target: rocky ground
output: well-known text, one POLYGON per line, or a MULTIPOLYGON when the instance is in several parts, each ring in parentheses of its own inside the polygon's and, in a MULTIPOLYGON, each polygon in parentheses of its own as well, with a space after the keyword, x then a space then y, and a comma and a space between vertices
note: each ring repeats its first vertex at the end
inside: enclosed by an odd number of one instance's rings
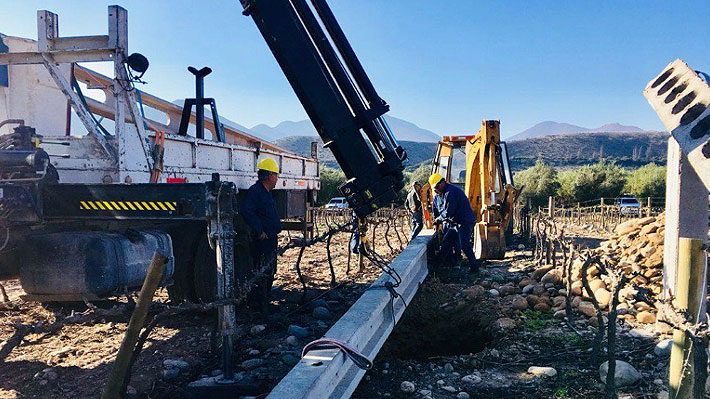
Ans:
MULTIPOLYGON (((265 320, 245 307, 238 312, 240 335, 235 346, 235 361, 239 372, 250 377, 252 393, 265 393, 278 382, 299 359, 301 346, 322 335, 380 274, 380 270, 365 261, 363 271, 358 273, 357 257, 352 257, 350 274, 346 274, 348 233, 341 233, 334 236, 331 248, 338 287, 329 292, 330 275, 324 243, 315 245, 305 251, 301 266, 309 288, 309 302, 303 305, 300 285, 293 267, 299 250, 290 250, 280 259, 270 314, 265 320)), ((3 282, 12 301, 0 304, 0 398, 98 398, 130 318, 130 313, 107 319, 99 318, 83 324, 67 325, 53 333, 25 335, 19 346, 8 351, 8 344, 16 333, 18 324, 44 325, 88 309, 84 304, 41 304, 22 301, 19 297, 23 293, 17 281, 3 282)), ((214 351, 216 341, 212 334, 216 320, 213 314, 193 312, 179 315, 155 327, 134 367, 128 391, 130 398, 188 398, 187 384, 196 379, 219 372, 219 360, 214 351)), ((111 310, 126 304, 127 298, 113 298, 108 301, 94 304, 102 309, 111 310)), ((383 231, 378 231, 377 253, 390 256, 394 255, 384 240, 383 231)), ((169 304, 167 292, 161 288, 156 295, 154 302, 169 304)), ((401 243, 390 230, 391 244, 397 252, 401 243)))
MULTIPOLYGON (((602 398, 604 389, 601 378, 606 376, 605 351, 596 361, 590 358, 597 321, 589 299, 579 289, 581 260, 575 261, 573 271, 574 331, 565 321, 565 293, 561 270, 537 266, 531 260, 531 251, 513 244, 504 261, 489 261, 477 278, 467 276, 464 268, 441 266, 433 272, 376 360, 374 369, 368 372, 353 397, 361 399, 379 397, 406 398, 602 398)), ((656 310, 653 302, 659 293, 662 265, 663 217, 625 222, 607 241, 598 233, 589 234, 589 229, 566 226, 568 234, 587 247, 611 265, 626 272, 637 271, 641 273, 622 293, 618 331, 616 380, 622 398, 667 398, 667 360, 670 353, 670 332, 668 326, 656 320, 656 310), (644 293, 650 301, 641 300, 644 293)), ((606 310, 609 286, 607 277, 593 271, 589 276, 597 298, 606 310)))
MULTIPOLYGON (((604 352, 595 362, 591 357, 596 320, 589 308, 590 299, 580 291, 581 259, 573 262, 571 297, 575 319, 572 328, 565 322, 563 270, 534 264, 531 250, 519 242, 512 243, 504 260, 487 262, 479 276, 468 276, 464 267, 442 265, 430 259, 430 275, 399 324, 352 397, 361 399, 378 398, 603 398, 604 352)), ((345 275, 347 234, 340 234, 334 239, 333 250, 337 281, 344 284, 329 292, 330 277, 323 244, 308 249, 301 264, 311 289, 311 301, 302 305, 300 285, 292 269, 296 251, 289 251, 280 263, 271 315, 264 320, 246 309, 240 312, 241 337, 236 347, 238 371, 251 378, 253 393, 267 392, 297 362, 300 349, 307 342, 322 335, 381 272, 368 264, 363 272, 358 274, 355 258, 351 262, 352 274, 345 275)), ((0 397, 74 398, 97 397, 126 327, 127 317, 68 326, 53 334, 25 337, 21 345, 7 354, 1 349, 15 332, 15 323, 48 322, 73 311, 84 311, 83 307, 42 306, 17 300, 18 286, 8 285, 13 305, 0 310, 0 397)), ((668 327, 657 319, 655 301, 660 292, 663 228, 661 217, 636 220, 622 225, 611 236, 593 232, 581 226, 565 226, 565 231, 616 270, 639 274, 622 293, 617 343, 617 378, 621 398, 664 398, 667 394, 667 360, 670 351, 668 327)), ((211 330, 215 321, 211 314, 189 313, 157 326, 134 368, 129 390, 130 397, 187 398, 186 383, 218 372, 219 362, 214 354, 211 330)), ((611 288, 609 279, 592 268, 588 274, 594 295, 603 306, 611 288)), ((390 251, 381 236, 377 242, 379 252, 387 255, 390 251)), ((168 302, 166 292, 160 291, 157 301, 168 302)), ((125 302, 122 297, 104 306, 125 302)))

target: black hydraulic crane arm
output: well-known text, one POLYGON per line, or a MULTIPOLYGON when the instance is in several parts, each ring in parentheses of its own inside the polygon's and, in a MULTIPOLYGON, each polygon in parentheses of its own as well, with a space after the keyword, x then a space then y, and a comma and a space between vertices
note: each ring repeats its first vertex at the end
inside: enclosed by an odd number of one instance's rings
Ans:
POLYGON ((403 162, 406 158, 406 154, 391 132, 383 116, 389 109, 388 104, 380 98, 351 47, 325 0, 282 0, 240 0, 244 8, 244 14, 252 17, 275 57, 327 148, 331 150, 345 174, 347 182, 339 188, 359 217, 364 217, 379 207, 389 205, 403 186, 403 162))

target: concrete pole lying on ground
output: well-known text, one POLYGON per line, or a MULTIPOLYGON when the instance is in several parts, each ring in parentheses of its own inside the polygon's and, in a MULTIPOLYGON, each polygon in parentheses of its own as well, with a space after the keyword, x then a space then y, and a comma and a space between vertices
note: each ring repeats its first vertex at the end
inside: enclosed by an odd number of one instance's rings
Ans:
MULTIPOLYGON (((370 360, 374 359, 416 293, 427 274, 427 245, 432 238, 433 230, 424 230, 388 265, 401 280, 400 285, 391 291, 386 288, 388 283, 394 283, 393 277, 384 272, 374 283, 325 334, 324 337, 340 341, 355 349, 370 360), (402 297, 393 297, 394 292, 402 297)), ((268 395, 266 399, 292 399, 296 398, 319 399, 338 399, 349 398, 365 374, 365 370, 360 368, 338 349, 323 348, 310 351, 291 370, 268 395)))
POLYGON ((130 363, 133 351, 137 341, 155 292, 161 280, 168 258, 156 252, 154 253, 135 308, 130 319, 125 335, 118 352, 114 364, 103 392, 100 399, 117 399, 123 396, 121 391, 130 363))
MULTIPOLYGON (((692 316, 692 324, 704 319, 700 312, 704 307, 706 271, 706 258, 701 239, 679 238, 679 254, 677 274, 677 290, 673 305, 678 311, 684 311, 692 316)), ((691 340, 684 331, 676 329, 673 333, 673 344, 671 354, 669 372, 669 399, 685 399, 691 397, 694 371, 691 352, 699 348, 691 348, 691 340)))

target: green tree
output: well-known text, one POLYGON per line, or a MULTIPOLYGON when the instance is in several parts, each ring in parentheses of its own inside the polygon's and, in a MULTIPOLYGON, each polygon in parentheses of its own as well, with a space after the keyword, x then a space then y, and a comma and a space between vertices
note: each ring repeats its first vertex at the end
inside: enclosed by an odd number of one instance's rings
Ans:
POLYGON ((417 181, 423 185, 426 184, 431 173, 431 161, 423 163, 415 169, 409 175, 408 183, 407 187, 411 187, 411 182, 417 181))
POLYGON ((515 186, 519 189, 524 186, 524 187, 518 200, 525 204, 529 201, 534 209, 540 206, 547 204, 548 197, 556 195, 559 185, 557 181, 557 174, 556 170, 539 158, 533 166, 515 174, 514 178, 515 186))
POLYGON ((665 191, 666 167, 658 165, 654 163, 649 163, 635 170, 629 174, 624 190, 632 194, 638 198, 651 197, 665 197, 665 191))
POLYGON ((329 168, 321 166, 320 175, 320 179, 321 185, 318 194, 318 200, 317 202, 320 206, 326 203, 332 198, 342 196, 342 195, 338 189, 339 186, 345 183, 345 175, 341 170, 329 168))
POLYGON ((569 203, 580 202, 596 199, 603 197, 608 198, 613 198, 621 195, 626 181, 626 171, 621 167, 612 162, 603 159, 592 165, 586 165, 574 170, 567 170, 559 173, 558 178, 560 186, 558 195, 564 201, 569 203))

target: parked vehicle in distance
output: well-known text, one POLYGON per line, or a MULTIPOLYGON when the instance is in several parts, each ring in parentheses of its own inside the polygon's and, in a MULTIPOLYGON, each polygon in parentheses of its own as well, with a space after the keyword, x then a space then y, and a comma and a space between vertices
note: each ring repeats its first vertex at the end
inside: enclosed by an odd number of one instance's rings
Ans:
POLYGON ((641 206, 639 201, 634 197, 630 195, 624 195, 617 199, 616 204, 619 208, 620 213, 623 215, 639 215, 641 206))
POLYGON ((326 209, 345 209, 349 208, 349 206, 345 198, 346 197, 333 197, 325 206, 326 209))

